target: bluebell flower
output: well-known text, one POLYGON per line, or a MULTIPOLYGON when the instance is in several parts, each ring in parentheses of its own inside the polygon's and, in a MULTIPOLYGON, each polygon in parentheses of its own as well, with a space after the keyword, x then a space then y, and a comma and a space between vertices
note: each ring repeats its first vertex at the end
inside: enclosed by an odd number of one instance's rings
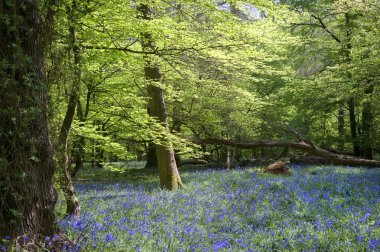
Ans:
POLYGON ((63 244, 61 248, 61 251, 66 251, 67 250, 69 246, 67 244, 63 244))
POLYGON ((74 221, 74 223, 73 227, 76 228, 81 231, 84 229, 84 222, 83 224, 82 220, 76 220, 78 221, 74 221))
POLYGON ((221 241, 216 241, 213 246, 213 250, 216 251, 218 251, 224 248, 228 248, 232 245, 226 240, 228 239, 225 239, 221 241))
POLYGON ((362 243, 364 240, 364 236, 358 235, 357 238, 358 243, 362 243))
POLYGON ((367 212, 364 216, 364 217, 360 219, 361 224, 362 223, 367 220, 370 216, 371 214, 367 212))
POLYGON ((107 234, 105 239, 107 243, 114 241, 116 238, 112 233, 109 233, 107 234))
POLYGON ((103 226, 102 223, 98 223, 98 221, 95 225, 95 228, 99 230, 101 230, 102 226, 103 226))
POLYGON ((369 248, 373 250, 377 250, 377 247, 380 247, 380 239, 373 239, 371 240, 370 240, 369 244, 369 248))

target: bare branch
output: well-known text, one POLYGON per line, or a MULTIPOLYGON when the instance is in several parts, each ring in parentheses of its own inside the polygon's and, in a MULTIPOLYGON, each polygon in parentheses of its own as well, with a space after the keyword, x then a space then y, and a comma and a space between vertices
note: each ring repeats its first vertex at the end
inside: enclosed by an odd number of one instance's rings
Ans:
POLYGON ((318 21, 322 29, 327 32, 327 33, 331 35, 331 36, 336 42, 341 43, 341 40, 326 26, 321 18, 313 14, 311 14, 311 18, 312 17, 318 21))
POLYGON ((100 46, 96 46, 84 45, 81 47, 85 49, 102 50, 120 51, 133 53, 140 54, 157 54, 157 52, 155 51, 148 52, 144 51, 138 51, 130 49, 126 47, 116 47, 100 46))

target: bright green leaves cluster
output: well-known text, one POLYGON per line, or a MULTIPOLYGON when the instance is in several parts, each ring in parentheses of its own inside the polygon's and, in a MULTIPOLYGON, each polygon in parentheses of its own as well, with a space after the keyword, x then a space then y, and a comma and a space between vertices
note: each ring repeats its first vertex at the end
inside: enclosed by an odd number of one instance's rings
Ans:
MULTIPOLYGON (((374 1, 285 1, 275 2, 263 0, 247 1, 227 1, 223 5, 217 0, 199 1, 182 0, 178 1, 127 1, 117 0, 81 3, 81 11, 77 18, 78 40, 81 47, 82 93, 80 99, 82 114, 87 114, 87 118, 78 118, 75 134, 101 143, 106 152, 126 157, 137 153, 121 155, 131 144, 144 152, 144 145, 149 141, 160 143, 160 139, 169 138, 176 149, 185 153, 192 153, 196 148, 185 139, 213 135, 234 139, 271 138, 284 138, 274 127, 268 127, 268 121, 287 122, 318 140, 336 135, 336 113, 341 103, 359 91, 363 93, 366 87, 364 80, 378 78, 377 70, 380 64, 379 55, 379 30, 378 9, 369 7, 378 4, 374 1), (171 131, 170 137, 161 125, 147 115, 147 82, 144 76, 144 56, 159 66, 163 77, 160 86, 164 92, 171 131), (347 41, 344 17, 346 11, 355 16, 350 37, 351 49, 351 62, 346 62, 344 56, 344 45, 347 41), (152 11, 151 20, 142 20, 137 9, 141 4, 148 4, 152 11), (140 38, 149 33, 155 46, 143 53, 140 38), (319 20, 311 16, 323 17, 326 27, 321 27, 319 20), (352 78, 347 79, 347 72, 352 72, 352 78)), ((65 55, 67 40, 67 21, 63 13, 57 26, 59 37, 53 45, 53 62, 49 68, 62 83, 52 82, 52 97, 56 111, 63 111, 66 103, 66 85, 72 78, 69 56, 65 55), (53 68, 60 62, 64 62, 59 69, 53 68)), ((358 99, 359 104, 374 98, 364 96, 358 99)), ((59 112, 53 122, 61 119, 59 112)))
MULTIPOLYGON (((379 18, 379 4, 375 1, 366 1, 356 0, 348 1, 342 0, 340 1, 287 1, 295 11, 289 25, 292 35, 297 35, 298 43, 291 47, 290 54, 290 63, 297 72, 296 76, 283 91, 283 97, 285 102, 295 107, 293 123, 309 127, 304 127, 305 133, 318 142, 327 145, 334 145, 338 134, 337 117, 339 108, 347 109, 347 100, 354 99, 355 105, 355 113, 357 126, 360 134, 362 114, 366 100, 371 100, 372 109, 380 106, 372 94, 365 94, 370 86, 378 91, 380 77, 377 70, 379 66, 379 18)), ((345 129, 347 141, 349 137, 349 126, 348 111, 346 111, 345 129)), ((373 123, 373 133, 379 131, 377 124, 373 123)), ((373 109, 375 121, 378 115, 373 109)))
MULTIPOLYGON (((120 155, 132 143, 142 143, 149 141, 160 143, 160 139, 169 138, 176 149, 183 153, 193 154, 197 148, 185 139, 192 139, 193 135, 202 136, 207 131, 218 136, 232 138, 242 135, 247 138, 260 136, 261 124, 260 111, 266 110, 274 104, 270 96, 274 89, 278 89, 286 83, 290 69, 282 65, 286 60, 286 47, 289 43, 288 37, 283 34, 280 23, 273 18, 277 11, 284 11, 283 7, 267 1, 234 1, 226 3, 228 8, 220 8, 217 1, 139 1, 129 2, 119 0, 110 2, 98 1, 81 4, 81 12, 76 21, 78 26, 78 39, 81 46, 82 93, 80 103, 81 114, 86 114, 86 118, 78 118, 73 131, 75 137, 85 137, 89 143, 85 145, 89 153, 91 147, 87 146, 93 141, 107 152, 125 158, 130 154, 120 155), (147 104, 146 81, 144 75, 144 55, 139 39, 144 34, 151 34, 156 48, 148 52, 150 59, 160 66, 163 77, 160 86, 164 92, 171 128, 173 125, 173 135, 168 136, 164 128, 147 116, 147 104), (152 20, 142 20, 136 8, 142 4, 149 4, 152 12, 152 20), (239 16, 239 12, 252 16, 246 20, 239 16), (260 12, 262 19, 256 18, 260 12), (234 6, 238 13, 231 10, 234 6)), ((70 61, 64 56, 67 19, 63 16, 57 29, 62 37, 55 45, 55 55, 61 55, 60 61, 70 61)), ((65 101, 65 85, 53 86, 53 95, 57 111, 64 111, 65 101)), ((59 69, 60 76, 66 76, 66 82, 70 82, 70 65, 66 64, 67 68, 59 69)), ((139 144, 140 151, 144 149, 144 144, 139 144)), ((60 120, 59 112, 55 120, 60 120)))

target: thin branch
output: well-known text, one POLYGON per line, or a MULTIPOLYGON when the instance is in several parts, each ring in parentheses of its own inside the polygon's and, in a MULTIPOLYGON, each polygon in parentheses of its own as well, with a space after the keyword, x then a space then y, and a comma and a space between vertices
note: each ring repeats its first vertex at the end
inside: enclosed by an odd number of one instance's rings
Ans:
POLYGON ((143 96, 143 97, 147 97, 147 92, 141 88, 139 84, 137 82, 135 78, 134 81, 135 86, 137 86, 137 87, 143 96))
POLYGON ((326 26, 321 18, 313 14, 311 14, 311 18, 312 17, 317 20, 320 24, 321 28, 329 34, 330 34, 332 38, 336 41, 341 44, 342 43, 340 39, 326 26))
POLYGON ((297 26, 295 27, 300 26, 313 26, 321 28, 323 27, 319 24, 313 23, 291 23, 292 26, 297 26))
POLYGON ((153 51, 149 52, 143 51, 138 51, 130 49, 126 47, 116 47, 100 46, 96 46, 84 45, 81 47, 85 49, 102 50, 109 50, 118 51, 129 52, 139 54, 157 54, 157 52, 153 51))

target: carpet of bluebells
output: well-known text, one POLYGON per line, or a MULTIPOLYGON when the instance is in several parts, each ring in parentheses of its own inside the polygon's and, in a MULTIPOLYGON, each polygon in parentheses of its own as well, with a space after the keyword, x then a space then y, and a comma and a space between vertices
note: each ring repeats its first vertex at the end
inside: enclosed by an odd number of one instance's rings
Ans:
POLYGON ((60 221, 61 226, 69 236, 77 241, 77 246, 69 250, 104 251, 380 251, 380 168, 371 170, 354 168, 316 167, 312 168, 314 174, 310 173, 310 168, 293 166, 292 171, 293 175, 285 177, 281 176, 267 175, 250 170, 223 171, 219 170, 183 173, 182 178, 187 187, 176 192, 169 192, 158 189, 158 183, 154 181, 146 182, 117 181, 76 183, 76 189, 81 201, 82 217, 76 220, 67 218, 60 221))
POLYGON ((77 241, 78 245, 70 250, 111 251, 311 251, 380 251, 380 170, 322 167, 313 168, 315 176, 305 168, 294 166, 292 170, 293 176, 284 177, 259 174, 252 170, 188 172, 181 175, 187 187, 176 192, 159 191, 157 182, 133 183, 129 181, 84 183, 77 183, 76 188, 82 204, 82 219, 63 219, 60 224, 67 234, 77 241))

